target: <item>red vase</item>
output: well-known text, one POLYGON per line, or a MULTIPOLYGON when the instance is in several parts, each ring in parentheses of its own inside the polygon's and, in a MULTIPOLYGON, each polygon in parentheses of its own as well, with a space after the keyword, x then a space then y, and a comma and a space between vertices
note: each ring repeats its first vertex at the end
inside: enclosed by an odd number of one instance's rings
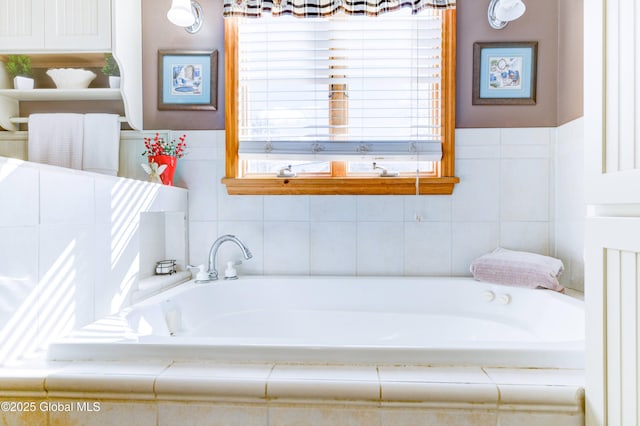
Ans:
POLYGON ((177 163, 177 157, 173 156, 165 155, 158 155, 154 156, 149 156, 148 159, 149 163, 156 162, 158 166, 165 165, 167 166, 160 176, 162 183, 169 186, 173 186, 173 180, 176 167, 177 163))

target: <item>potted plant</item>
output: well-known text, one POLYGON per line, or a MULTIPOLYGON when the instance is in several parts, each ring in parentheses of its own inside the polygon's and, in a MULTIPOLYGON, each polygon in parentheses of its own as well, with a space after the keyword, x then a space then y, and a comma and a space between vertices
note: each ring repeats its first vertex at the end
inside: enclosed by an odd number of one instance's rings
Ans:
POLYGON ((119 67, 115 59, 111 53, 105 53, 105 63, 101 70, 103 74, 109 77, 109 88, 120 88, 120 72, 119 67))
POLYGON ((143 163, 143 168, 150 176, 152 182, 156 177, 153 175, 159 175, 161 182, 166 185, 173 186, 173 178, 177 164, 177 160, 185 155, 186 143, 186 134, 181 135, 178 140, 167 141, 156 133, 154 138, 144 137, 145 151, 141 154, 148 157, 148 166, 143 163))
POLYGON ((8 73, 13 79, 15 89, 34 89, 34 79, 32 78, 31 57, 24 55, 9 55, 5 66, 8 73))

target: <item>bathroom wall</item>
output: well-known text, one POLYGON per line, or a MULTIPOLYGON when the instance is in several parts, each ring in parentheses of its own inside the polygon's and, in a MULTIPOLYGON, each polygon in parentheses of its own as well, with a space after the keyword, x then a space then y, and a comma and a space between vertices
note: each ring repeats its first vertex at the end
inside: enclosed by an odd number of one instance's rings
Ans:
POLYGON ((562 259, 565 266, 565 270, 561 277, 561 283, 566 286, 584 291, 584 239, 586 208, 583 179, 584 171, 584 118, 579 118, 557 128, 557 137, 555 153, 555 246, 554 253, 562 259))
POLYGON ((204 16, 204 23, 200 31, 196 34, 189 34, 185 30, 170 23, 165 15, 171 5, 171 0, 142 0, 143 88, 144 105, 143 120, 145 129, 224 129, 224 29, 222 13, 223 0, 208 0, 200 2, 204 16), (218 74, 217 79, 218 85, 217 98, 218 110, 214 111, 191 110, 183 111, 161 111, 157 109, 158 77, 158 50, 206 51, 213 50, 218 50, 218 74))
POLYGON ((141 265, 141 252, 147 244, 139 239, 140 213, 147 211, 187 211, 187 190, 138 181, 105 176, 0 157, 0 274, 0 365, 8 364, 21 356, 28 356, 49 340, 125 306, 135 288, 141 265))
MULTIPOLYGON (((524 16, 501 30, 492 30, 487 21, 487 8, 490 0, 457 0, 457 27, 456 128, 555 127, 582 115, 583 58, 582 53, 582 0, 538 0, 525 2, 528 10, 524 16), (471 104, 473 72, 473 43, 492 41, 538 41, 538 68, 537 101, 535 105, 480 106, 471 104)), ((188 50, 217 49, 219 53, 218 105, 224 105, 224 21, 222 15, 223 0, 209 0, 201 2, 205 17, 203 29, 193 36, 168 22, 166 12, 170 6, 170 0, 142 0, 143 16, 143 28, 144 120, 144 129, 224 129, 224 110, 212 111, 157 111, 157 50, 166 48, 188 50)))
POLYGON ((545 0, 525 1, 527 10, 524 16, 508 24, 503 30, 493 30, 487 22, 487 11, 489 0, 460 0, 457 5, 457 28, 456 127, 472 128, 481 127, 534 127, 538 126, 555 127, 558 123, 557 110, 558 88, 558 0, 545 0), (515 41, 538 41, 536 105, 472 105, 473 67, 473 43, 478 42, 512 42, 515 41))
MULTIPOLYGON (((226 233, 236 234, 247 243, 255 256, 238 267, 240 274, 454 275, 469 275, 470 260, 499 246, 550 254, 554 252, 554 152, 559 132, 554 128, 520 128, 516 129, 460 129, 456 131, 457 154, 456 173, 462 180, 450 196, 229 196, 220 181, 224 173, 224 131, 187 131, 190 154, 182 159, 176 183, 189 188, 190 263, 205 263, 209 248, 217 236, 226 233)), ((220 269, 228 259, 241 259, 240 251, 234 245, 225 245, 217 261, 220 269)))

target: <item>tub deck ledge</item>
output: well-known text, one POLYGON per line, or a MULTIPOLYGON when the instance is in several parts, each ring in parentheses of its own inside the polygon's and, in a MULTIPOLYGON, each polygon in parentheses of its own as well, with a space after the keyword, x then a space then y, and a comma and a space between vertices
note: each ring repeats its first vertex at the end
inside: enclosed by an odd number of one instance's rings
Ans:
MULTIPOLYGON (((228 411, 256 415, 256 420, 244 424, 270 424, 269 419, 282 415, 283 410, 315 410, 361 416, 365 413, 368 420, 357 424, 369 424, 372 415, 376 424, 386 424, 415 415, 445 415, 457 418, 483 419, 482 424, 501 424, 531 417, 539 421, 576 425, 584 425, 584 371, 568 369, 538 369, 369 365, 332 365, 182 362, 44 362, 0 370, 0 392, 4 400, 21 402, 35 401, 37 409, 34 416, 55 401, 71 402, 76 407, 87 407, 97 401, 101 406, 100 412, 46 412, 42 424, 53 424, 61 419, 84 419, 88 424, 110 415, 107 406, 127 404, 138 424, 169 424, 169 417, 196 404, 199 408, 197 415, 230 415, 228 411), (49 405, 39 406, 44 400, 49 405)), ((12 424, 12 416, 20 413, 0 412, 0 419, 12 424)))

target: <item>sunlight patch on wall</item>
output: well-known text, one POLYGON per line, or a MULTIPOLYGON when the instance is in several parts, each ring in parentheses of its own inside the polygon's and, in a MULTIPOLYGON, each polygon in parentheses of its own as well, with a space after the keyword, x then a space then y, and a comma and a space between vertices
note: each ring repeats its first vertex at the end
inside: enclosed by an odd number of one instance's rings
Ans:
POLYGON ((135 236, 139 226, 139 212, 148 210, 158 196, 159 187, 151 186, 147 183, 138 181, 128 180, 121 180, 113 188, 111 193, 111 267, 114 269, 124 254, 125 250, 135 236))
POLYGON ((0 341, 4 343, 0 349, 0 364, 10 364, 24 357, 29 357, 35 354, 45 346, 50 340, 70 331, 73 327, 75 319, 75 288, 77 249, 75 239, 69 243, 47 271, 41 278, 36 286, 0 331, 0 341))
POLYGON ((111 301, 111 307, 110 305, 111 312, 117 312, 124 306, 129 294, 137 280, 139 273, 139 253, 132 260, 127 271, 121 281, 120 285, 119 292, 115 294, 111 301))
POLYGON ((10 175, 14 172, 16 171, 19 166, 16 161, 6 161, 0 165, 0 184, 4 180, 10 175))

